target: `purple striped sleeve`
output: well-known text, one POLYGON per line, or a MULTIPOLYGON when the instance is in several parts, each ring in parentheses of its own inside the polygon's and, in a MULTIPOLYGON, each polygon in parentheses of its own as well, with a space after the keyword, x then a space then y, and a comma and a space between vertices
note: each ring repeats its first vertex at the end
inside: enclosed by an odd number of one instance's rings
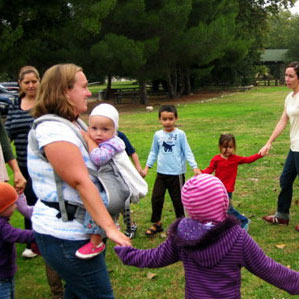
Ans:
POLYGON ((126 265, 130 265, 135 266, 141 268, 157 268, 166 266, 174 263, 179 260, 178 252, 169 239, 162 243, 156 248, 144 250, 138 249, 131 247, 122 247, 116 246, 114 249, 117 254, 122 261, 126 265))
POLYGON ((299 293, 299 272, 294 271, 276 262, 272 259, 264 254, 262 250, 251 237, 248 235, 244 237, 244 255, 245 267, 251 272, 262 279, 273 285, 290 293, 294 295, 299 293))

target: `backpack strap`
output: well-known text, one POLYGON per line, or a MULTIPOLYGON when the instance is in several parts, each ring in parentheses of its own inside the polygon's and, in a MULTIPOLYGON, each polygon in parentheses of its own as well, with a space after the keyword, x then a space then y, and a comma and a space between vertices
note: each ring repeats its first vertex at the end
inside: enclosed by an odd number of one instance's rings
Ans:
MULTIPOLYGON (((72 122, 66 119, 61 117, 54 114, 46 114, 34 120, 32 128, 35 129, 41 123, 45 121, 54 121, 63 123, 69 127, 76 135, 80 140, 84 146, 87 150, 88 152, 88 147, 81 133, 77 130, 72 122)), ((84 121, 78 118, 76 121, 77 125, 84 131, 87 131, 87 126, 84 121)))
POLYGON ((66 222, 69 220, 67 214, 65 201, 63 197, 62 188, 62 181, 61 179, 55 170, 53 168, 55 180, 57 192, 58 197, 59 201, 59 210, 61 215, 62 221, 66 222))
MULTIPOLYGON (((63 123, 73 130, 73 131, 80 140, 87 150, 87 145, 81 133, 76 130, 74 126, 71 122, 66 119, 53 114, 46 114, 34 120, 32 127, 29 133, 28 140, 31 147, 35 154, 43 160, 47 162, 48 161, 44 153, 39 149, 36 137, 36 127, 41 123, 45 121, 54 121, 63 123)), ((63 180, 59 176, 55 170, 53 169, 56 186, 59 203, 59 209, 61 216, 63 222, 69 221, 68 212, 67 214, 67 209, 64 198, 63 199, 62 186, 63 180)), ((73 205, 78 207, 75 212, 75 217, 79 222, 83 222, 83 218, 84 214, 79 210, 86 209, 78 203, 72 202, 73 205)), ((77 123, 82 129, 86 131, 87 127, 85 123, 80 119, 77 119, 77 123)))

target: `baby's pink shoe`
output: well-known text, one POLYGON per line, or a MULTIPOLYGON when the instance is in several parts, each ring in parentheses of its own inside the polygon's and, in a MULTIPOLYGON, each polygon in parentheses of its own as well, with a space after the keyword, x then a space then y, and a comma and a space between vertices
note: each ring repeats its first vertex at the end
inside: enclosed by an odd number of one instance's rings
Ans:
POLYGON ((90 242, 89 242, 77 250, 75 254, 78 258, 83 259, 89 259, 94 257, 104 251, 105 247, 105 245, 102 241, 100 244, 96 245, 95 245, 90 242))

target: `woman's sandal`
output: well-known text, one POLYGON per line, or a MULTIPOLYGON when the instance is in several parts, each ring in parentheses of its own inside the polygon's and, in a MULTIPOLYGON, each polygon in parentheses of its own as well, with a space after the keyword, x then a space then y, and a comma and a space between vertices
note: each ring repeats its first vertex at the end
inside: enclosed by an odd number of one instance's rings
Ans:
POLYGON ((162 222, 160 225, 155 223, 150 227, 150 228, 146 230, 145 234, 148 236, 152 236, 158 233, 163 231, 162 222))

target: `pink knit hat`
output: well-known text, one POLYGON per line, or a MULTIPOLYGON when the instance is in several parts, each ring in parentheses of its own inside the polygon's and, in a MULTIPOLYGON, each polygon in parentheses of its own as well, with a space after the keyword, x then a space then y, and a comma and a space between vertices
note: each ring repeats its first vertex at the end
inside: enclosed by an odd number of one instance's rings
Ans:
POLYGON ((203 223, 208 222, 220 222, 225 220, 227 216, 227 211, 229 202, 228 195, 226 189, 221 181, 217 177, 207 174, 202 174, 193 177, 186 182, 183 187, 181 192, 181 196, 182 202, 191 219, 198 220, 203 223))
POLYGON ((0 213, 10 206, 11 205, 16 202, 18 196, 16 190, 10 185, 8 183, 0 182, 0 213))

